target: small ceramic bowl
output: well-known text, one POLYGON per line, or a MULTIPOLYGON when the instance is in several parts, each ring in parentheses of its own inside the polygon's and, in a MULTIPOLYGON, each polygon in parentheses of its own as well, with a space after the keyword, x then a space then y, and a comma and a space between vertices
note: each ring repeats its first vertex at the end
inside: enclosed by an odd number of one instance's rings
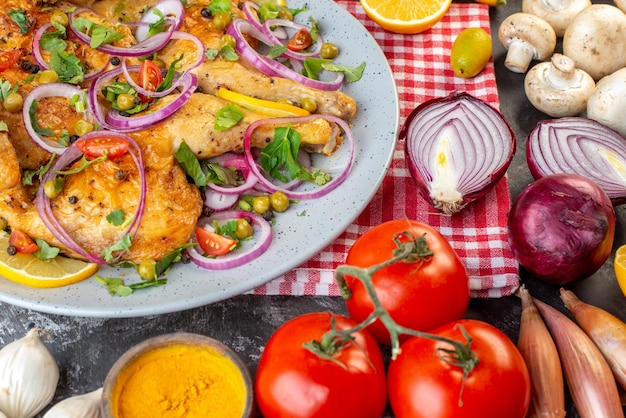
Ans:
POLYGON ((151 338, 140 343, 130 349, 117 360, 105 378, 103 389, 101 410, 103 418, 130 418, 143 417, 160 418, 174 416, 184 416, 188 418, 248 418, 254 415, 253 389, 252 380, 247 367, 234 351, 219 341, 203 335, 188 333, 171 333, 151 338))

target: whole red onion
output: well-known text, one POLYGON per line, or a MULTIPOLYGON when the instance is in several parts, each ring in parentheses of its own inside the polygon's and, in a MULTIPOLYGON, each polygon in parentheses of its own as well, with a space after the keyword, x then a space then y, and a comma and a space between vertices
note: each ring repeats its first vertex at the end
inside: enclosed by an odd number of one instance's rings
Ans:
POLYGON ((608 195, 592 180, 576 174, 552 174, 535 181, 522 191, 513 203, 508 219, 509 240, 513 253, 521 267, 540 280, 561 285, 569 283, 589 277, 606 261, 612 250, 616 220, 614 209, 608 195))

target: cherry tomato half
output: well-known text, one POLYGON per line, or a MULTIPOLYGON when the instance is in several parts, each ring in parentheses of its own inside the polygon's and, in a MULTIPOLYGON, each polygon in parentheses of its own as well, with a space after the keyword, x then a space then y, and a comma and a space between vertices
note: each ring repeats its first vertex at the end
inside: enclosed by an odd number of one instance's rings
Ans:
MULTIPOLYGON (((153 61, 149 60, 144 60, 140 67, 138 81, 139 85, 144 89, 150 91, 156 91, 158 86, 163 82, 163 76, 161 70, 153 61)), ((153 100, 153 98, 146 97, 140 94, 139 96, 144 102, 153 100)))
POLYGON ((380 348, 369 332, 361 331, 352 334, 354 341, 346 344, 343 348, 331 355, 332 359, 320 357, 302 345, 314 340, 318 341, 331 327, 331 318, 334 317, 336 329, 343 330, 355 326, 356 322, 342 315, 336 315, 326 312, 315 312, 301 315, 288 321, 276 330, 267 342, 258 364, 255 383, 255 397, 264 418, 288 417, 325 418, 331 417, 380 418, 383 414, 387 399, 384 363, 380 348))
MULTIPOLYGON (((463 317, 469 304, 469 278, 461 260, 444 236, 431 226, 420 222, 403 219, 390 221, 377 225, 359 237, 348 252, 346 264, 359 267, 370 267, 383 262, 392 257, 392 252, 398 248, 394 238, 398 233, 409 232, 415 237, 424 237, 428 247, 433 254, 420 262, 399 262, 379 270, 373 275, 372 282, 382 304, 394 320, 401 325, 417 330, 426 331, 463 317)), ((346 276, 346 282, 352 293, 351 299, 345 300, 350 317, 360 322, 366 319, 374 308, 368 293, 360 281, 354 277, 346 276)), ((367 328, 382 344, 390 344, 389 333, 382 323, 378 320, 367 328)))
POLYGON ((237 244, 237 240, 212 232, 200 227, 196 227, 196 239, 198 244, 205 254, 212 256, 219 256, 230 252, 237 244))
POLYGON ((128 151, 129 146, 129 142, 123 138, 111 136, 99 136, 95 137, 91 137, 83 139, 78 139, 75 144, 78 150, 82 152, 87 158, 97 158, 106 153, 109 159, 115 159, 120 157, 128 151))
POLYGON ((457 320, 431 331, 434 334, 464 343, 466 340, 462 333, 462 326, 472 339, 470 347, 478 358, 478 363, 469 373, 463 382, 463 369, 450 363, 445 354, 438 349, 452 349, 451 344, 420 337, 413 337, 402 344, 400 354, 390 362, 388 373, 388 385, 389 397, 395 418, 524 418, 530 405, 531 387, 529 373, 523 358, 516 346, 507 336, 495 327, 482 321, 470 319, 457 320))
POLYGON ((15 49, 11 51, 7 51, 0 53, 0 71, 4 71, 14 65, 19 59, 21 55, 21 49, 15 49))
POLYGON ((38 250, 38 246, 30 236, 24 232, 18 229, 12 229, 9 239, 9 245, 14 246, 17 250, 18 253, 27 254, 32 253, 38 250))
POLYGON ((305 49, 312 45, 312 38, 309 30, 305 28, 302 28, 294 34, 289 40, 287 44, 287 48, 292 51, 300 51, 305 49))

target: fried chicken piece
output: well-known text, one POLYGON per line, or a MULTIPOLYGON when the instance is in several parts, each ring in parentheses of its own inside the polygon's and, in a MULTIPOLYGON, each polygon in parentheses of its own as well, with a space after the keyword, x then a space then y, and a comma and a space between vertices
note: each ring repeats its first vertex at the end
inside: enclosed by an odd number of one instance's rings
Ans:
POLYGON ((14 187, 20 182, 21 178, 19 165, 16 152, 9 140, 6 132, 0 132, 0 151, 0 190, 14 187))

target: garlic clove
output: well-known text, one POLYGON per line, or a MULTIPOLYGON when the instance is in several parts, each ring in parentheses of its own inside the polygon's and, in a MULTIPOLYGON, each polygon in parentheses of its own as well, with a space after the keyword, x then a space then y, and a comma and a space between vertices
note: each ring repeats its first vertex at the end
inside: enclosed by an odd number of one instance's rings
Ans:
POLYGON ((59 368, 54 358, 41 339, 41 335, 50 335, 40 328, 33 328, 22 338, 8 344, 0 350, 0 410, 9 418, 32 418, 52 401, 59 379, 59 368))
POLYGON ((100 418, 100 410, 102 387, 91 392, 67 398, 59 402, 46 412, 43 418, 100 418))

